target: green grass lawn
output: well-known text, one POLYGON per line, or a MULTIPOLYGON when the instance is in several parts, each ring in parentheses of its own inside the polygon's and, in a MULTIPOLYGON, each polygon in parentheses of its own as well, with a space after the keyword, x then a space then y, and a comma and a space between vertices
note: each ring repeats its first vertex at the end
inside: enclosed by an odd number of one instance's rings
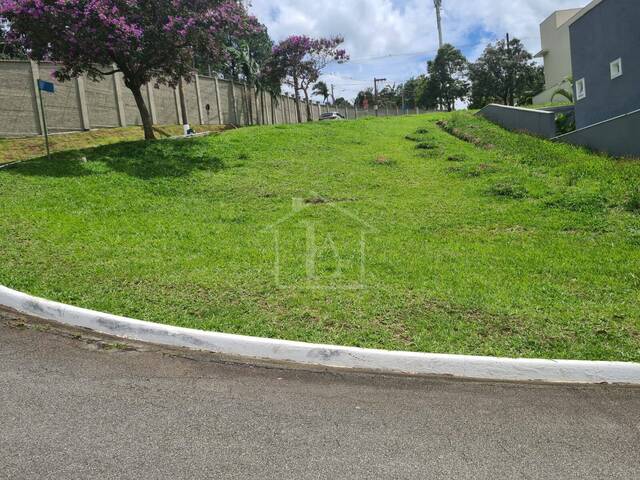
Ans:
POLYGON ((567 146, 508 132, 472 115, 462 113, 358 120, 351 122, 244 128, 213 137, 177 141, 131 142, 57 154, 51 162, 38 159, 0 170, 0 283, 36 295, 89 308, 168 324, 243 334, 367 347, 483 355, 640 361, 640 166, 636 160, 617 161, 567 146))
MULTIPOLYGON (((100 129, 83 132, 74 132, 50 135, 50 149, 53 153, 116 143, 124 141, 140 140, 144 138, 142 127, 138 126, 131 127, 100 129)), ((12 162, 19 161, 45 155, 46 149, 43 137, 38 136, 19 138, 0 138, 0 165, 12 162)), ((182 125, 167 125, 155 127, 155 131, 158 138, 182 135, 183 131, 182 125)), ((209 131, 215 132, 223 130, 226 126, 210 125, 197 125, 193 127, 198 133, 209 131)))

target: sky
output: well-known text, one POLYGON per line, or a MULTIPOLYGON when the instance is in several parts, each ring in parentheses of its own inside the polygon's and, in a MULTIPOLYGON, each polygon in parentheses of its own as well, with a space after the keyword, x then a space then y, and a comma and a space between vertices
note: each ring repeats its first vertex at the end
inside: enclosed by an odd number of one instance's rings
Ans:
MULTIPOLYGON (((335 87, 335 96, 352 100, 360 90, 372 86, 374 77, 387 79, 389 84, 398 84, 411 77, 426 73, 426 62, 435 55, 438 45, 434 0, 252 0, 251 10, 268 28, 271 36, 276 42, 292 34, 305 34, 313 37, 339 35, 345 36, 345 46, 352 59, 345 65, 331 64, 326 68, 322 79, 335 87)), ((469 60, 475 60, 482 52, 487 43, 493 42, 509 33, 513 36, 521 39, 531 53, 535 54, 540 49, 539 24, 555 10, 582 7, 588 0, 443 0, 443 18, 444 40, 460 48, 469 60)))

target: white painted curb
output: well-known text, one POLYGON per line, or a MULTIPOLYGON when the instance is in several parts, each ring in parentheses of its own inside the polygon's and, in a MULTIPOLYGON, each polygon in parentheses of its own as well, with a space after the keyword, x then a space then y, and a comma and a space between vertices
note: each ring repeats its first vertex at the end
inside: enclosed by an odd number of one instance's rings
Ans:
POLYGON ((123 338, 168 346, 181 347, 253 359, 295 363, 301 365, 363 370, 384 373, 423 375, 434 375, 486 380, 531 381, 570 383, 607 383, 640 385, 640 363, 561 360, 519 359, 388 351, 324 345, 233 335, 182 328, 141 321, 93 311, 38 298, 0 286, 0 305, 28 315, 123 338))

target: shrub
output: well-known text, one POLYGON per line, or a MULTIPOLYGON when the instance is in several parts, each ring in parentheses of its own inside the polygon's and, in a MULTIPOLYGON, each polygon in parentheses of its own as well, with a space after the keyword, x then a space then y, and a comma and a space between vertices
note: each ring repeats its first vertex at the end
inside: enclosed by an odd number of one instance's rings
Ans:
POLYGON ((575 118, 575 114, 565 114, 561 113, 556 116, 555 122, 556 120, 556 129, 558 135, 565 134, 573 131, 576 129, 575 118))

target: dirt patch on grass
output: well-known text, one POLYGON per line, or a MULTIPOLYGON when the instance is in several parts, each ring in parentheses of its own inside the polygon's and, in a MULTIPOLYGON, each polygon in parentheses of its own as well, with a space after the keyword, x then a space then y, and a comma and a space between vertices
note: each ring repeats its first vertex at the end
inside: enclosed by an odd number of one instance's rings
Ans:
POLYGON ((387 157, 383 155, 379 155, 373 162, 374 165, 391 166, 396 164, 396 161, 387 157))
POLYGON ((355 198, 336 198, 317 196, 306 198, 303 201, 304 204, 311 205, 319 205, 335 203, 339 203, 352 202, 356 200, 355 198))

